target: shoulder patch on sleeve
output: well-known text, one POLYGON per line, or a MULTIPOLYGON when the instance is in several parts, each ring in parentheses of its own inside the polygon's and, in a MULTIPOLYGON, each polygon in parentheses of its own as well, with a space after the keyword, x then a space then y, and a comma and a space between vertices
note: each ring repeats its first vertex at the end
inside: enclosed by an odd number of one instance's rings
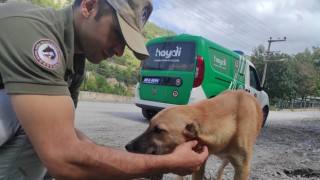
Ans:
POLYGON ((56 69, 60 66, 61 62, 61 52, 60 48, 51 40, 49 39, 41 39, 36 42, 33 47, 33 55, 37 63, 38 63, 42 66, 48 69, 56 69))

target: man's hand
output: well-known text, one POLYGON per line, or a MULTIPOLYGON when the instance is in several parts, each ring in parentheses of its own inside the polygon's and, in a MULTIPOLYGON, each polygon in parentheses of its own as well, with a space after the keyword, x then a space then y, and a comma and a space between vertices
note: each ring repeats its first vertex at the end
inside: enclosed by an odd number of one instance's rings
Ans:
POLYGON ((194 140, 195 141, 190 141, 177 146, 173 153, 171 154, 175 160, 172 162, 176 163, 172 165, 176 166, 174 168, 173 174, 174 173, 182 176, 187 175, 199 170, 202 164, 205 162, 209 155, 208 148, 204 145, 201 150, 197 152, 196 153, 193 149, 198 143, 198 142, 194 140))

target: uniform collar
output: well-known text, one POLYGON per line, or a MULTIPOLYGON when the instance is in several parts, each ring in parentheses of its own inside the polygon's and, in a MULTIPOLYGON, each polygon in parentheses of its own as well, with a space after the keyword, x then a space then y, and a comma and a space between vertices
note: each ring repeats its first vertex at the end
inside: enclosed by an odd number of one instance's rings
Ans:
POLYGON ((67 52, 66 57, 66 64, 67 70, 69 70, 73 72, 74 74, 73 66, 74 44, 74 34, 73 15, 73 11, 72 6, 69 6, 65 8, 58 11, 60 11, 63 18, 64 24, 64 38, 63 40, 66 47, 67 52))

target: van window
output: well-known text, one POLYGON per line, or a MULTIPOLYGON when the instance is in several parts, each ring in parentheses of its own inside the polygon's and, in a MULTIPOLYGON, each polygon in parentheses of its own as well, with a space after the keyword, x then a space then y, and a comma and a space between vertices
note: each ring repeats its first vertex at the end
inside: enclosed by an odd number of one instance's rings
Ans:
POLYGON ((162 70, 185 71, 193 71, 194 69, 195 57, 195 43, 191 42, 162 42, 164 43, 152 44, 147 47, 150 57, 142 62, 142 69, 145 70, 162 70))
POLYGON ((260 90, 260 81, 257 73, 255 69, 251 66, 250 67, 250 86, 258 90, 260 90))

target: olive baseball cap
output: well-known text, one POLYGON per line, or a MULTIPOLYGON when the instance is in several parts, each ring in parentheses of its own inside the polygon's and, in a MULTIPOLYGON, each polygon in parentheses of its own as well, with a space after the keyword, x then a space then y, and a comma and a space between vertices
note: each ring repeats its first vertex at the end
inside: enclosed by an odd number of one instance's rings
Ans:
POLYGON ((153 7, 151 0, 107 0, 111 6, 115 9, 120 26, 123 36, 129 48, 133 51, 136 58, 142 60, 148 58, 149 56, 142 33, 143 28, 151 14, 153 7))

